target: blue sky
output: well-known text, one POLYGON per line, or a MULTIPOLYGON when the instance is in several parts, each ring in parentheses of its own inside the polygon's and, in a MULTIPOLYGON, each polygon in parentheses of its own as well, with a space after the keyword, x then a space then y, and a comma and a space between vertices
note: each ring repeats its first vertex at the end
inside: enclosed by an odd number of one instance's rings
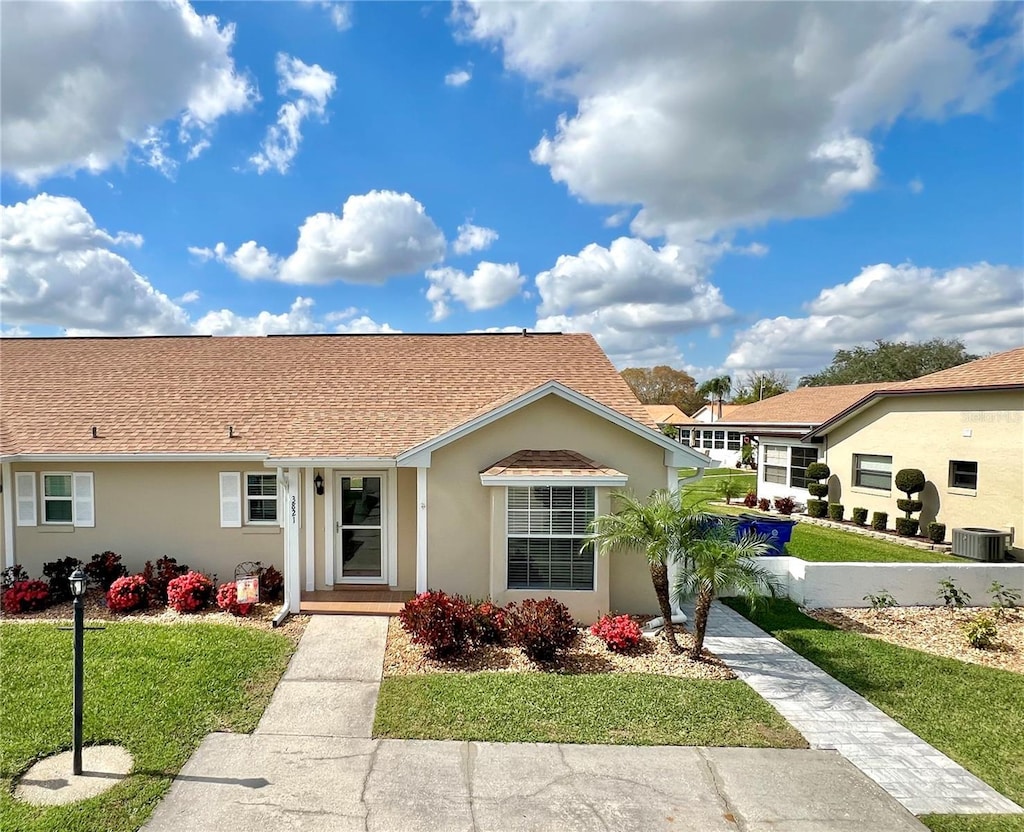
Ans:
POLYGON ((671 363, 697 375, 777 368, 795 375, 825 366, 835 349, 882 338, 962 337, 975 352, 997 351, 1024 343, 1024 125, 1020 6, 1003 4, 544 4, 268 3, 102 4, 65 13, 56 4, 6 3, 3 36, 3 234, 0 315, 7 334, 259 334, 284 331, 429 332, 515 327, 592 331, 619 366, 671 363))

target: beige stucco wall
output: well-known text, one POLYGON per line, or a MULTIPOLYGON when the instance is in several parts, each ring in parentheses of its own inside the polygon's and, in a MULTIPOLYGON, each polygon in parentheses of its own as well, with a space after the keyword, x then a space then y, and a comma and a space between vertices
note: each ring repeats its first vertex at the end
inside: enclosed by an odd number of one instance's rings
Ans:
MULTIPOLYGON (((215 463, 138 463, 41 464, 12 464, 12 484, 15 472, 67 471, 92 472, 94 476, 95 528, 38 525, 14 528, 16 560, 34 577, 40 577, 43 563, 69 555, 88 561, 94 553, 110 550, 120 553, 127 568, 133 572, 142 570, 145 561, 168 555, 194 568, 216 573, 220 580, 230 579, 238 562, 259 560, 283 570, 283 536, 280 527, 220 528, 219 471, 263 470, 256 465, 233 467, 215 463)), ((37 475, 37 497, 41 489, 37 475)))
MULTIPOLYGON (((478 473, 519 449, 570 449, 629 475, 629 488, 644 496, 668 483, 662 448, 552 394, 433 453, 428 478, 428 585, 476 597, 494 596, 502 589, 505 564, 504 497, 502 488, 481 485, 478 473)), ((657 609, 646 563, 638 554, 599 558, 596 592, 560 592, 580 620, 592 620, 606 611, 648 612, 657 609)), ((500 600, 521 595, 504 591, 500 600)))
POLYGON ((920 468, 929 482, 920 498, 926 506, 919 516, 924 529, 932 519, 947 524, 947 537, 953 528, 972 526, 1014 530, 1014 555, 1024 561, 1024 398, 1017 392, 934 395, 884 399, 828 434, 826 460, 832 472, 829 500, 844 504, 848 516, 853 507, 888 512, 890 528, 899 512, 895 501, 904 495, 895 489, 888 493, 853 486, 853 454, 878 454, 892 456, 894 473, 903 468, 920 468), (976 492, 953 489, 947 484, 950 460, 976 461, 978 465, 978 487, 976 492))

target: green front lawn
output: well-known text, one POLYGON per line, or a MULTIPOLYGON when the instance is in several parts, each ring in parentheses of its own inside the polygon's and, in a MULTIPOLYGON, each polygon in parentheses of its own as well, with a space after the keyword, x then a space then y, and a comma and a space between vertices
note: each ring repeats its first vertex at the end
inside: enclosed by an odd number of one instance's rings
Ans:
POLYGON ((292 641, 283 635, 246 627, 197 623, 169 625, 115 622, 85 634, 85 702, 83 731, 86 744, 114 743, 124 745, 134 757, 133 775, 100 797, 63 807, 38 808, 13 801, 11 791, 13 780, 37 759, 71 748, 72 633, 48 624, 0 623, 0 775, 5 783, 0 795, 1 828, 31 832, 81 832, 134 830, 144 823, 174 776, 205 735, 213 731, 251 731, 255 727, 292 652, 292 641))
MULTIPOLYGON (((843 683, 1018 804, 1024 804, 1024 675, 939 657, 837 629, 806 616, 790 601, 775 601, 751 613, 744 602, 730 599, 726 603, 843 683)), ((926 816, 923 821, 936 832, 1023 832, 1024 816, 997 816, 926 816)))
POLYGON ((377 706, 374 737, 507 742, 549 742, 614 744, 779 747, 806 747, 802 737, 743 682, 682 679, 649 674, 604 674, 568 675, 488 672, 480 673, 385 677, 377 706))
MULTIPOLYGON (((693 505, 706 500, 720 500, 719 486, 722 481, 728 478, 737 483, 739 496, 736 500, 741 501, 748 491, 756 490, 756 475, 752 472, 728 468, 706 469, 703 478, 695 483, 683 487, 684 502, 688 505, 693 505)), ((695 469, 680 469, 680 477, 691 476, 696 473, 695 469)))
POLYGON ((876 563, 897 562, 909 563, 914 562, 964 562, 963 560, 943 553, 919 549, 836 529, 800 522, 793 531, 792 539, 786 548, 789 555, 808 561, 831 562, 872 562, 876 563))

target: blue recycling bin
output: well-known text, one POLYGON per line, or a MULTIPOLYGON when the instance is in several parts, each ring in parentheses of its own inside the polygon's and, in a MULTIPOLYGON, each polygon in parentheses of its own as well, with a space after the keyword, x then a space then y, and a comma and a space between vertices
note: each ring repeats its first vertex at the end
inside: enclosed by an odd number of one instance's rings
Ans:
POLYGON ((768 554, 775 555, 785 555, 785 546, 791 539, 792 530, 796 523, 794 519, 783 517, 769 517, 750 515, 741 515, 741 521, 746 520, 749 524, 748 529, 766 539, 770 547, 768 554))

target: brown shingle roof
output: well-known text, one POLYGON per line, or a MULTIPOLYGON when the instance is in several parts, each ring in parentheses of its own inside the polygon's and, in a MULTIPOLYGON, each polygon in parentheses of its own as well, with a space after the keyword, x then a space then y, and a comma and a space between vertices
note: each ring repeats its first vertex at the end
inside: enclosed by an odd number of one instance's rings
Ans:
POLYGON ((880 383, 843 385, 820 387, 803 387, 750 404, 733 406, 721 421, 746 424, 771 423, 782 423, 810 425, 824 422, 874 391, 892 385, 880 383))
POLYGON ((886 385, 890 389, 902 391, 917 390, 933 390, 968 387, 988 387, 1024 385, 1024 346, 985 357, 964 364, 906 381, 886 385))
POLYGON ((487 476, 499 476, 514 477, 529 476, 542 477, 565 476, 583 477, 588 476, 624 476, 621 472, 609 467, 600 465, 587 457, 569 450, 520 450, 497 462, 481 473, 487 476))
POLYGON ((549 381, 557 381, 651 428, 654 423, 592 337, 585 334, 533 334, 523 335, 416 335, 124 338, 0 339, 0 453, 191 453, 265 452, 286 457, 393 456, 549 381), (234 427, 235 439, 228 438, 227 425, 234 427), (95 424, 100 439, 90 437, 95 424))
POLYGON ((665 424, 672 425, 676 425, 689 424, 695 421, 680 410, 677 406, 673 405, 650 404, 643 406, 651 418, 656 424, 661 425, 665 424))

